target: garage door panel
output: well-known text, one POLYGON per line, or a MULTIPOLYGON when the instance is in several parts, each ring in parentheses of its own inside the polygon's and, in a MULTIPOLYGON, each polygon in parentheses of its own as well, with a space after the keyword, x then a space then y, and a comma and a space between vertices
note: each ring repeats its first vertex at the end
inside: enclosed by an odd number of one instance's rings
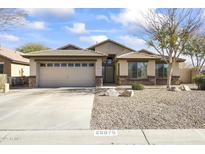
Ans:
POLYGON ((82 67, 40 67, 39 78, 39 86, 42 87, 58 87, 77 86, 94 86, 95 84, 95 78, 94 67, 84 67, 80 66, 82 67))

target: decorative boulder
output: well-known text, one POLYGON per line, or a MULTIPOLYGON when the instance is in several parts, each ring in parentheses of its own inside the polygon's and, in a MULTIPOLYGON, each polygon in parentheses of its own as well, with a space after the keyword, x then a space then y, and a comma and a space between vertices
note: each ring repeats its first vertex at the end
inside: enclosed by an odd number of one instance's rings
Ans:
POLYGON ((134 91, 132 90, 126 90, 122 92, 121 95, 122 96, 126 97, 130 97, 134 96, 134 91))
POLYGON ((186 85, 182 85, 181 87, 180 85, 180 89, 183 91, 191 91, 190 87, 186 85))
POLYGON ((103 94, 106 96, 114 96, 118 97, 119 96, 119 92, 114 89, 110 89, 106 90, 107 91, 103 94))
POLYGON ((176 91, 174 92, 180 91, 182 90, 177 87, 171 87, 170 91, 176 91))

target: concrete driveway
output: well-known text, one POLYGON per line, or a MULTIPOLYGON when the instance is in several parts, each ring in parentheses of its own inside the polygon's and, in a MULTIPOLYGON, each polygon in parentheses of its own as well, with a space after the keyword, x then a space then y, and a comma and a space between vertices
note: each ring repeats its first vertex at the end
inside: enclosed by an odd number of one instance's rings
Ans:
POLYGON ((52 130, 75 129, 89 129, 90 125, 91 114, 94 97, 94 88, 82 89, 54 88, 56 89, 29 89, 13 90, 6 94, 0 93, 0 130, 52 130))

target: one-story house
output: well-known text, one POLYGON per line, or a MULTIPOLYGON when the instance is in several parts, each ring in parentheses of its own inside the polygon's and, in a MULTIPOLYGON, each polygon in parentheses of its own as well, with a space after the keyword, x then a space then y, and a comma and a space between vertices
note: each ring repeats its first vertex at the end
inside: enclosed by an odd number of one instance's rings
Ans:
MULTIPOLYGON (((158 55, 143 49, 139 51, 136 51, 130 48, 115 41, 109 39, 102 42, 96 44, 86 49, 83 49, 74 45, 70 44, 57 49, 53 49, 41 51, 30 53, 23 56, 30 59, 30 87, 54 87, 77 86, 101 86, 107 83, 113 83, 121 85, 125 85, 130 84, 136 82, 148 85, 162 84, 166 84, 167 72, 167 68, 168 66, 162 58, 162 57, 158 55)), ((184 59, 178 59, 174 67, 173 75, 172 80, 173 84, 179 84, 180 80, 179 63, 184 62, 184 59)))
POLYGON ((11 49, 4 47, 1 46, 0 49, 0 74, 6 74, 9 80, 10 84, 12 84, 12 79, 14 82, 15 78, 26 76, 28 76, 30 75, 29 60, 29 59, 24 58, 20 53, 11 49))

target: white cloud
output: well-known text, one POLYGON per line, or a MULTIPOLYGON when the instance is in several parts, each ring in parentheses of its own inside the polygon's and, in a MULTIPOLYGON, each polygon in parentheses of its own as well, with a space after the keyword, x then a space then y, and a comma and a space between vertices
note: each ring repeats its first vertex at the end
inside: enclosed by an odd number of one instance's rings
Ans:
POLYGON ((102 20, 109 21, 108 17, 104 15, 97 15, 96 18, 98 20, 102 20))
POLYGON ((9 34, 0 34, 0 39, 4 40, 9 41, 15 42, 20 40, 19 37, 9 34))
POLYGON ((122 30, 116 29, 92 29, 87 31, 91 32, 104 33, 115 33, 120 31, 122 30))
POLYGON ((81 36, 80 39, 81 42, 92 43, 90 44, 97 43, 101 42, 109 38, 106 37, 108 36, 102 35, 93 35, 91 36, 81 36))
MULTIPOLYGON (((128 9, 124 9, 118 14, 111 14, 111 19, 115 22, 120 23, 125 26, 128 26, 130 24, 145 24, 144 14, 145 16, 148 13, 149 9, 147 8, 141 8, 143 9, 137 8, 130 8, 128 9)), ((153 8, 152 10, 154 10, 153 8)))
POLYGON ((61 18, 66 18, 75 14, 75 9, 69 8, 43 8, 45 9, 39 8, 28 8, 24 9, 29 15, 34 16, 46 17, 51 16, 61 18))
POLYGON ((138 46, 145 46, 146 44, 146 42, 144 40, 134 36, 124 35, 125 36, 120 36, 119 38, 128 45, 137 47, 138 46))
POLYGON ((74 23, 72 27, 66 26, 65 28, 71 32, 73 33, 80 34, 84 34, 89 32, 86 30, 86 25, 83 23, 74 23))
POLYGON ((30 28, 40 30, 46 29, 46 27, 45 22, 41 21, 29 22, 28 20, 27 26, 30 28))

